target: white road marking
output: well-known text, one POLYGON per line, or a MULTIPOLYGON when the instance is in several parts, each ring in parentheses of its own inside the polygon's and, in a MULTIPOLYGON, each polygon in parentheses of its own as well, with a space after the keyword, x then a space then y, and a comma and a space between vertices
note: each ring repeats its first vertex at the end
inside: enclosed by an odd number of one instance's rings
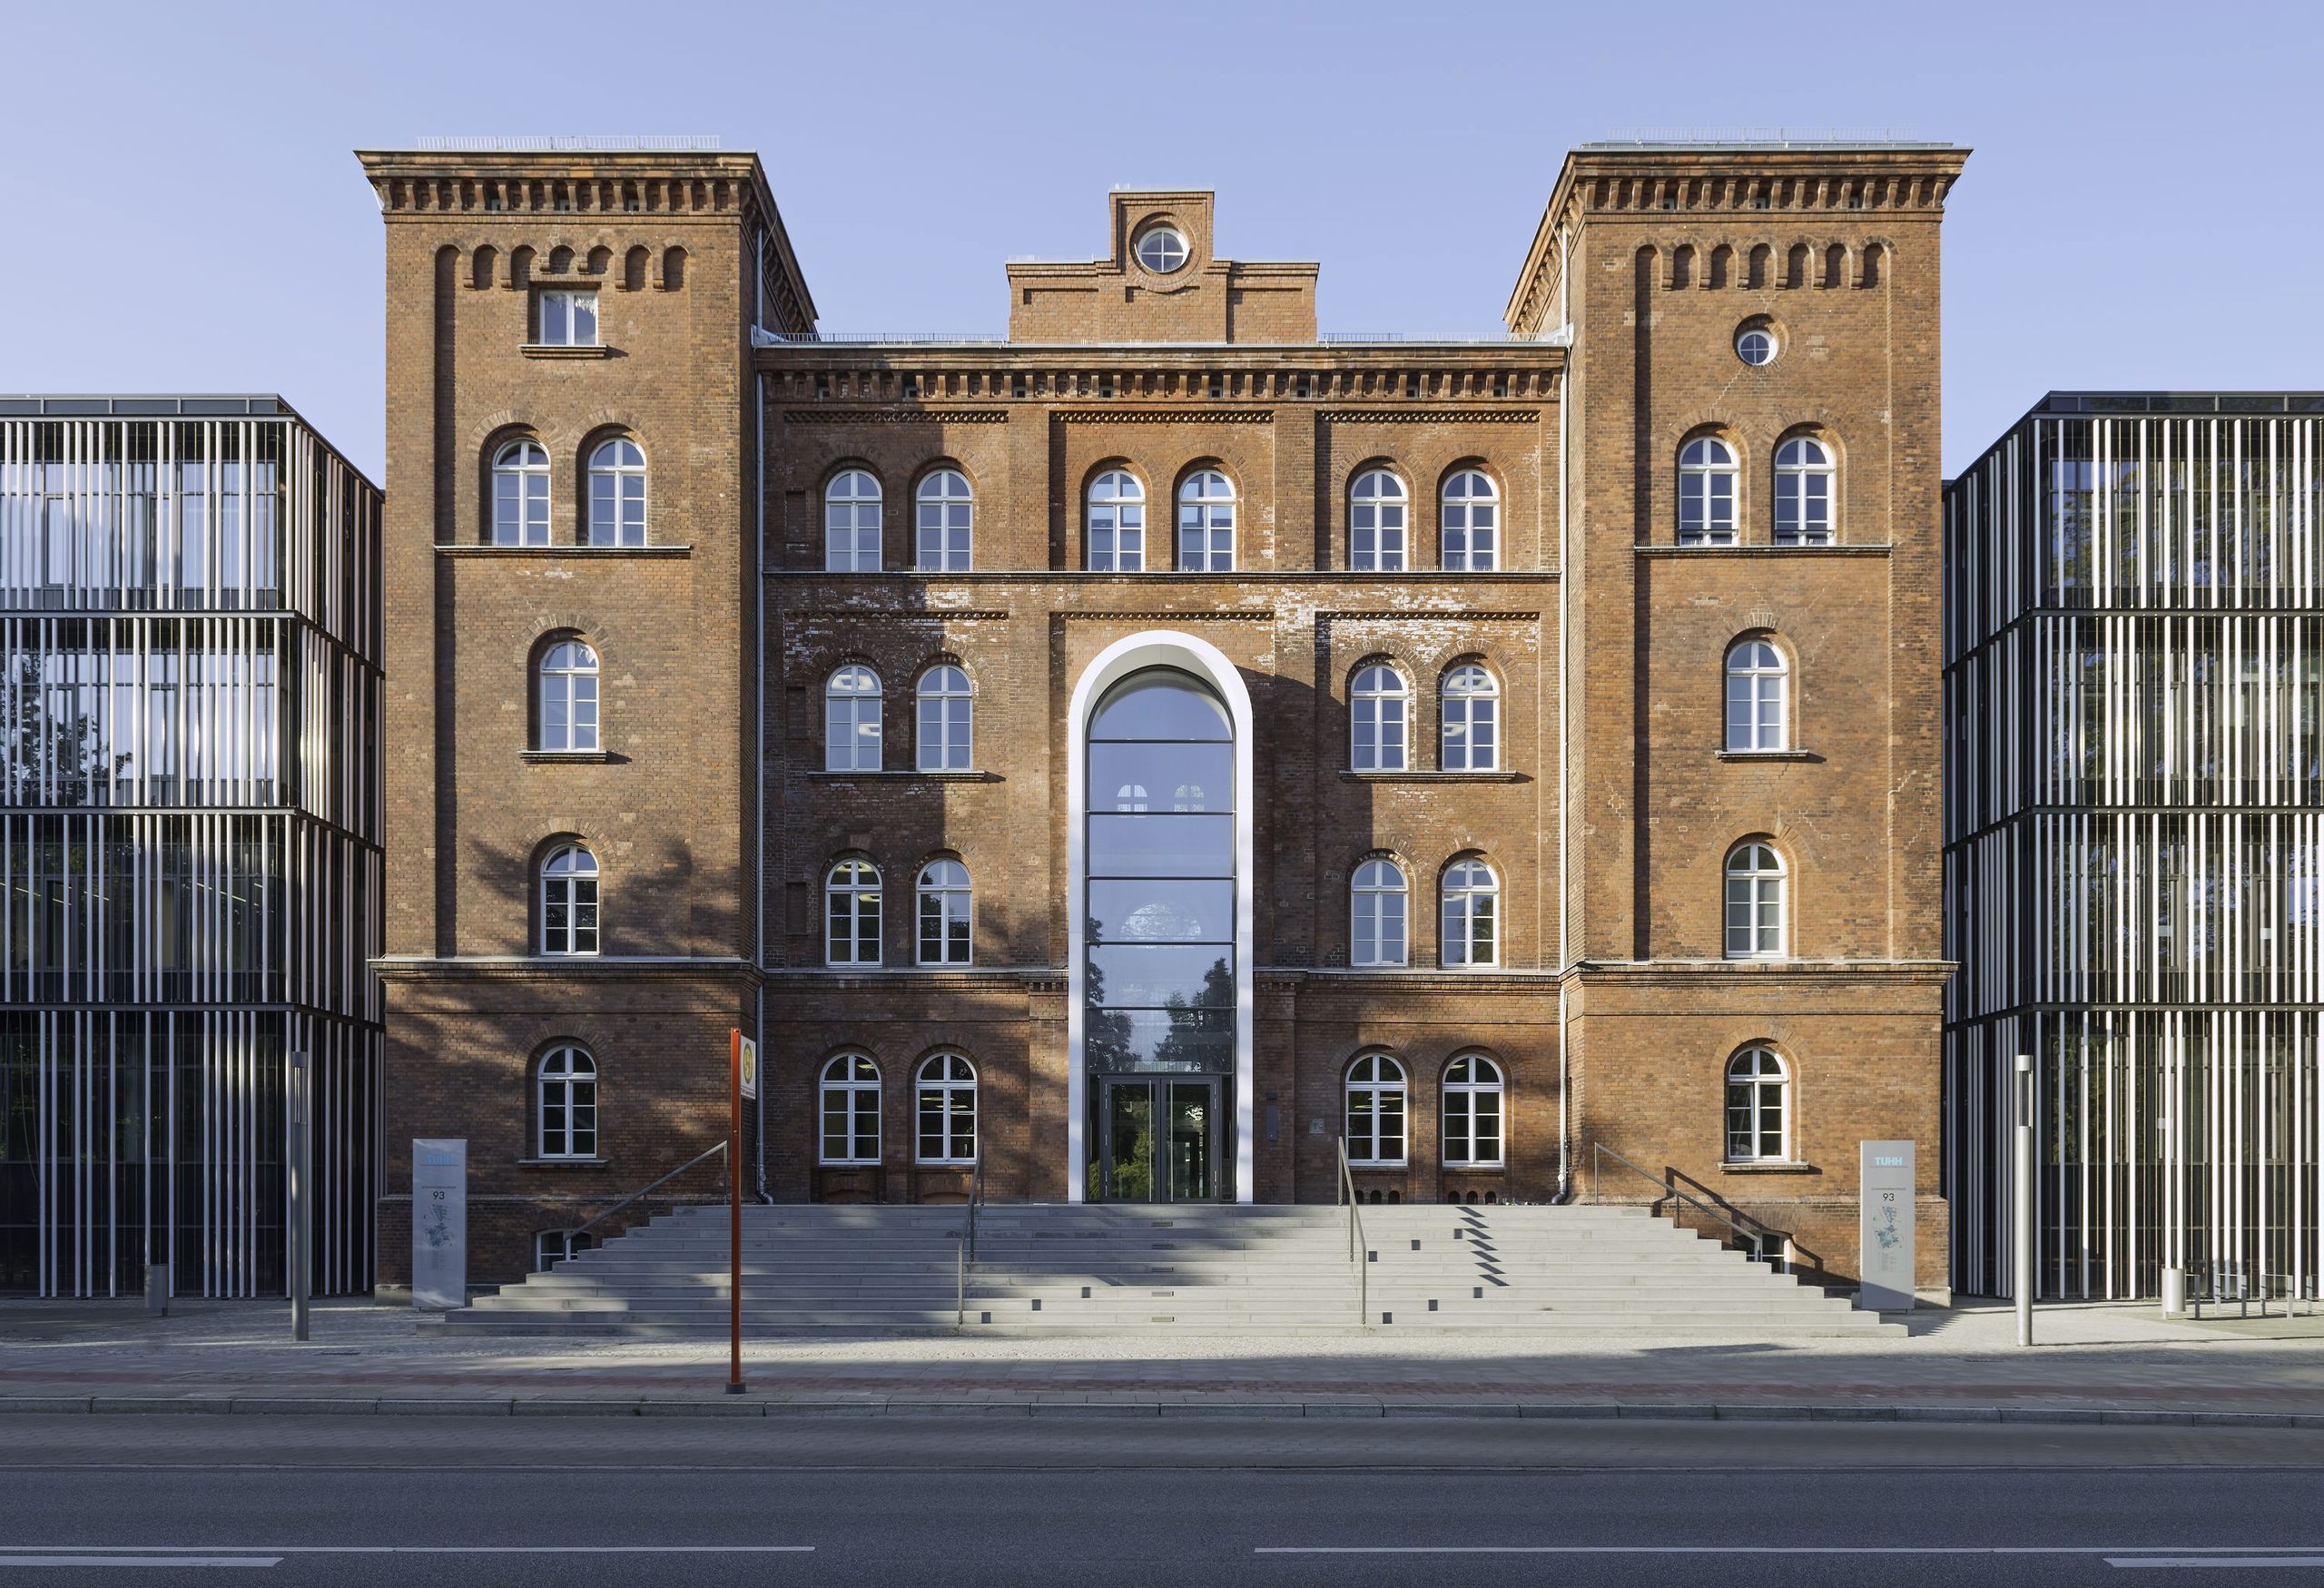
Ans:
POLYGON ((1542 1555, 1640 1554, 1784 1556, 1794 1555, 1941 1556, 2099 1555, 2111 1564, 2134 1566, 2172 1563, 2201 1566, 2324 1565, 2324 1550, 2315 1546, 2276 1546, 2276 1553, 2255 1553, 2255 1546, 1874 1546, 1861 1545, 1774 1546, 1628 1544, 1624 1545, 1529 1545, 1262 1546, 1254 1549, 1256 1554, 1313 1555, 1538 1554, 1542 1555), (2171 1549, 2170 1554, 2139 1553, 2171 1549))
MULTIPOLYGON (((409 1554, 655 1554, 812 1553, 816 1546, 807 1545, 338 1545, 172 1546, 143 1545, 0 1545, 0 1551, 37 1552, 44 1564, 55 1553, 69 1552, 90 1553, 101 1552, 119 1555, 183 1554, 196 1549, 248 1552, 250 1555, 301 1553, 409 1554)), ((150 1563, 139 1559, 129 1563, 150 1563)))
POLYGON ((2200 1556, 2185 1555, 2106 1557, 2106 1564, 2119 1568, 2236 1569, 2273 1568, 2324 1568, 2324 1553, 2303 1555, 2200 1556))
POLYGON ((271 1567, 281 1563, 281 1555, 129 1555, 116 1554, 0 1555, 0 1566, 21 1568, 60 1567, 271 1567))

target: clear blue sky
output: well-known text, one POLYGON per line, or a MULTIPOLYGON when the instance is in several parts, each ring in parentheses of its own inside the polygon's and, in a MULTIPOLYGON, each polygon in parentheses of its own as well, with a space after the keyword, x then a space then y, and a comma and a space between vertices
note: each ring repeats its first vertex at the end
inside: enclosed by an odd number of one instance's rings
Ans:
POLYGON ((1216 187, 1221 249, 1231 256, 1319 260, 1325 329, 1491 334, 1567 146, 1645 128, 1833 127, 1973 144, 1946 221, 1945 467, 1959 469, 2047 388, 2323 387, 2324 7, 2314 4, 1893 5, 1811 6, 1335 3, 827 5, 565 1, 550 5, 18 3, 6 30, 8 136, 0 146, 0 390, 280 390, 375 477, 382 459, 379 221, 349 150, 438 133, 705 133, 761 153, 828 330, 1000 330, 1008 256, 1092 257, 1104 244, 1105 192, 1113 182, 1216 187))

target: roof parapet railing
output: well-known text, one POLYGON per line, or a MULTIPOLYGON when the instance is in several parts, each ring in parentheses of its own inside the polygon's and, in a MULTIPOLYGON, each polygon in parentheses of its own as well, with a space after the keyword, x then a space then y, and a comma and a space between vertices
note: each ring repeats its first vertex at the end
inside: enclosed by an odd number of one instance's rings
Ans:
POLYGON ((1892 129, 1809 128, 1774 126, 1732 128, 1652 127, 1624 129, 1606 138, 1582 143, 1580 147, 1592 152, 1633 147, 1793 147, 1866 146, 1911 149, 1942 149, 1955 146, 1945 141, 1899 137, 1892 129))
POLYGON ((415 146, 421 152, 478 153, 713 153, 721 151, 724 140, 716 134, 518 134, 511 135, 425 135, 415 139, 415 146))

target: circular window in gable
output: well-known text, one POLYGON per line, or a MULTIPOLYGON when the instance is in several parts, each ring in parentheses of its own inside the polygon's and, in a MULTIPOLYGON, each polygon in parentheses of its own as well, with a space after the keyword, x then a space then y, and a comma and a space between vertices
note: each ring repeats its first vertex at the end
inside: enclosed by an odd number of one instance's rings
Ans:
POLYGON ((1139 235, 1135 245, 1136 257, 1144 268, 1156 274, 1170 274, 1183 267, 1188 258, 1188 249, 1185 238, 1174 226, 1158 224, 1150 227, 1139 235))
POLYGON ((1735 347, 1738 357, 1746 364, 1754 367, 1763 367, 1772 362, 1778 354, 1778 341, 1771 329, 1755 326, 1740 332, 1736 339, 1735 347))

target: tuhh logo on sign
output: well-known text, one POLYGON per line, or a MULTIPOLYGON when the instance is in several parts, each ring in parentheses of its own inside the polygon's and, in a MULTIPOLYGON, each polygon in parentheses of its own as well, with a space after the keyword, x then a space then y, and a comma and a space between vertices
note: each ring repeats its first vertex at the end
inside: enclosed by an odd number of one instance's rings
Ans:
POLYGON ((756 1100, 759 1096, 759 1047, 753 1039, 742 1038, 740 1041, 740 1094, 744 1100, 756 1100))

